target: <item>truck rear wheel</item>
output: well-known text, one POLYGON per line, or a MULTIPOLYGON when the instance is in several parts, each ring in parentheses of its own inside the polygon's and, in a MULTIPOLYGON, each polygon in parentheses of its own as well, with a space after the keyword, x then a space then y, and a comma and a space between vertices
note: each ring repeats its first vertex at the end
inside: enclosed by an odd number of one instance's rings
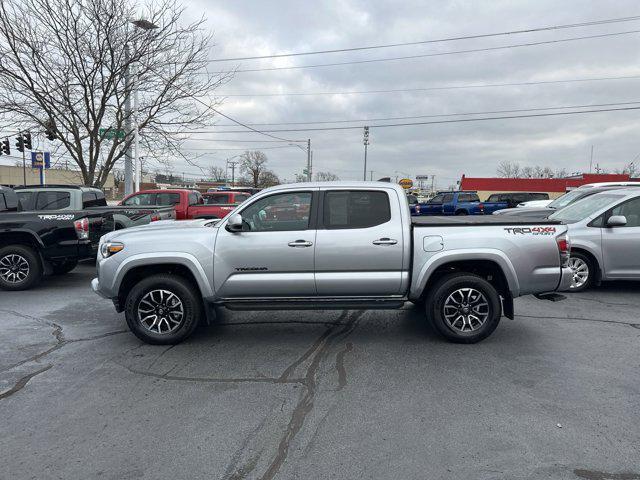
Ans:
POLYGON ((16 245, 10 245, 0 248, 0 289, 13 291, 24 290, 31 288, 41 281, 43 273, 41 262, 38 253, 28 246, 16 245))
POLYGON ((488 337, 497 327, 501 318, 501 306, 499 294, 493 286, 486 280, 476 275, 468 273, 459 273, 444 276, 432 287, 426 302, 426 311, 427 317, 434 329, 448 340, 457 343, 476 343, 488 337))
POLYGON ((202 310, 201 299, 193 292, 198 290, 190 282, 179 276, 167 274, 157 274, 144 279, 134 285, 127 296, 125 304, 125 312, 127 323, 131 331, 141 340, 150 344, 175 344, 179 343, 191 335, 199 323, 202 316, 202 310))

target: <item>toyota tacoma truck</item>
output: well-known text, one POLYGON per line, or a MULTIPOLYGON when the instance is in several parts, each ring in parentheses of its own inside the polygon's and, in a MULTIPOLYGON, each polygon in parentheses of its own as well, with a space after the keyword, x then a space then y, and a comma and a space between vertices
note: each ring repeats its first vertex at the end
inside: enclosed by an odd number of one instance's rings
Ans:
POLYGON ((0 290, 25 290, 33 287, 39 283, 46 274, 58 275, 66 273, 74 269, 79 260, 94 258, 98 248, 100 236, 113 229, 113 217, 103 212, 59 210, 42 212, 20 211, 18 195, 10 188, 0 186, 0 290))
POLYGON ((406 197, 400 186, 379 182, 330 182, 281 185, 264 190, 248 199, 222 220, 195 220, 177 225, 165 223, 112 232, 101 239, 97 262, 97 276, 91 284, 97 294, 112 300, 118 312, 124 312, 130 330, 143 341, 154 344, 174 344, 187 338, 200 322, 213 320, 216 306, 234 310, 399 308, 409 301, 423 308, 427 319, 441 335, 453 342, 473 343, 490 336, 503 316, 514 317, 513 298, 530 293, 556 300, 563 297, 553 291, 568 289, 572 277, 568 262, 570 251, 566 225, 551 220, 503 219, 495 216, 459 217, 411 217, 406 197))
POLYGON ((14 188, 19 200, 21 210, 37 211, 64 210, 90 210, 94 212, 101 212, 107 214, 112 214, 114 223, 114 230, 147 224, 154 221, 174 219, 176 215, 173 207, 169 206, 108 206, 104 193, 100 189, 93 187, 66 185, 46 185, 44 186, 22 186, 14 188))

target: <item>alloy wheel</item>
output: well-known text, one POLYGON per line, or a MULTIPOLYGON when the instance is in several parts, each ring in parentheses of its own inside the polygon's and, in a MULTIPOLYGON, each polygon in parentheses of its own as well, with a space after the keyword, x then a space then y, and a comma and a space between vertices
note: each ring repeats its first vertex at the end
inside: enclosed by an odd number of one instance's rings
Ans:
POLYGON ((13 253, 6 255, 0 259, 0 278, 1 278, 8 283, 15 284, 22 282, 27 278, 30 272, 29 264, 26 258, 21 255, 13 253))
POLYGON ((581 287, 585 285, 588 280, 589 276, 589 267, 587 263, 582 259, 577 257, 570 257, 568 264, 572 271, 572 280, 571 284, 570 289, 576 289, 581 287))
POLYGON ((473 288, 460 288, 451 293, 445 300, 443 308, 444 317, 450 328, 464 333, 476 331, 484 325, 489 316, 490 310, 489 304, 483 293, 473 288))
POLYGON ((138 319, 143 326, 148 330, 157 334, 168 334, 173 332, 182 324, 184 317, 184 309, 183 304, 179 297, 170 291, 162 289, 154 289, 145 294, 140 301, 137 309, 138 319))

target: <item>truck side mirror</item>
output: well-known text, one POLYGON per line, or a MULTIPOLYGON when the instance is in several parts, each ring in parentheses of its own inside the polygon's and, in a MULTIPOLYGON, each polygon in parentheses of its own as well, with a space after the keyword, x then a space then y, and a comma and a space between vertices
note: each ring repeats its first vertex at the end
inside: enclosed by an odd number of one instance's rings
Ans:
POLYGON ((627 220, 625 216, 621 215, 612 215, 607 221, 607 227, 621 227, 626 225, 627 224, 627 220))
POLYGON ((236 233, 242 231, 243 227, 243 222, 241 214, 235 214, 230 216, 228 220, 226 225, 226 229, 231 232, 236 233))

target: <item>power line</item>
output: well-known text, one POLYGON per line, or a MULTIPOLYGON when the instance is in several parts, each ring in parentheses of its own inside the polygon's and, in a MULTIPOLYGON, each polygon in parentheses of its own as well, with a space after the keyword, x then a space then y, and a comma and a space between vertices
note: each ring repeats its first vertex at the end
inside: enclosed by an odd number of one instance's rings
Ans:
MULTIPOLYGON (((299 140, 291 140, 280 137, 263 132, 252 127, 229 116, 221 112, 215 108, 200 99, 196 96, 179 87, 174 85, 175 88, 180 91, 184 94, 189 96, 199 103, 203 105, 208 109, 229 120, 236 124, 241 126, 256 133, 270 137, 274 139, 286 142, 295 143, 302 142, 299 140)), ((166 81, 166 79, 158 72, 153 69, 149 69, 158 75, 161 78, 166 81)))
MULTIPOLYGON (((318 92, 299 92, 240 94, 218 94, 222 97, 267 97, 290 96, 308 96, 331 95, 343 95, 366 94, 415 92, 446 90, 482 88, 516 86, 526 86, 550 84, 602 81, 636 79, 640 79, 640 75, 625 76, 599 77, 558 80, 534 81, 507 83, 480 84, 458 85, 449 85, 430 87, 376 90, 354 91, 318 92)), ((259 124, 249 124, 252 125, 261 125, 259 124)))
MULTIPOLYGON (((207 148, 201 147, 203 148, 197 148, 185 147, 184 150, 193 151, 228 151, 243 150, 247 150, 247 148, 207 148)), ((286 148, 290 148, 294 145, 282 145, 282 146, 261 147, 261 146, 253 147, 251 148, 263 150, 279 149, 286 148)), ((196 140, 210 141, 206 139, 198 139, 196 140)), ((218 140, 211 140, 214 141, 220 141, 218 140)))
MULTIPOLYGON (((383 117, 360 119, 318 121, 296 122, 264 123, 256 124, 253 125, 268 126, 291 125, 311 125, 322 124, 345 123, 384 121, 426 118, 452 117, 457 116, 480 115, 527 112, 554 110, 576 108, 592 108, 597 107, 631 105, 640 103, 640 101, 628 101, 626 102, 579 105, 559 106, 531 108, 513 109, 487 111, 440 114, 388 117, 383 117)), ((218 126, 234 126, 230 124, 222 124, 218 126)))
POLYGON ((255 56, 213 59, 209 62, 220 62, 264 59, 290 57, 357 51, 419 45, 471 39, 476 39, 500 36, 556 30, 600 25, 614 23, 634 21, 640 19, 640 16, 632 16, 611 19, 597 20, 593 21, 570 24, 546 26, 540 27, 483 34, 477 34, 419 41, 377 45, 335 49, 289 53, 255 56))
MULTIPOLYGON (((236 69, 233 73, 243 73, 269 71, 291 70, 337 66, 374 63, 401 60, 407 60, 421 58, 443 56, 470 53, 475 53, 508 49, 561 43, 589 39, 602 38, 639 33, 640 30, 633 30, 629 31, 617 32, 601 34, 533 42, 480 48, 422 54, 382 58, 328 63, 281 67, 272 67, 248 69, 236 69)), ((212 74, 221 74, 226 72, 219 71, 212 74)))
MULTIPOLYGON (((371 128, 378 128, 408 126, 440 124, 457 123, 496 120, 503 120, 525 118, 547 117, 565 115, 572 115, 592 113, 622 111, 640 110, 640 106, 636 107, 630 107, 603 109, 597 109, 566 112, 541 113, 537 114, 502 116, 475 118, 447 120, 419 122, 412 122, 404 123, 368 125, 371 128)), ((349 130, 360 130, 364 126, 339 126, 335 127, 301 128, 297 129, 280 129, 264 130, 267 132, 299 132, 322 131, 349 130)), ((193 133, 237 133, 237 131, 198 131, 193 133)))

